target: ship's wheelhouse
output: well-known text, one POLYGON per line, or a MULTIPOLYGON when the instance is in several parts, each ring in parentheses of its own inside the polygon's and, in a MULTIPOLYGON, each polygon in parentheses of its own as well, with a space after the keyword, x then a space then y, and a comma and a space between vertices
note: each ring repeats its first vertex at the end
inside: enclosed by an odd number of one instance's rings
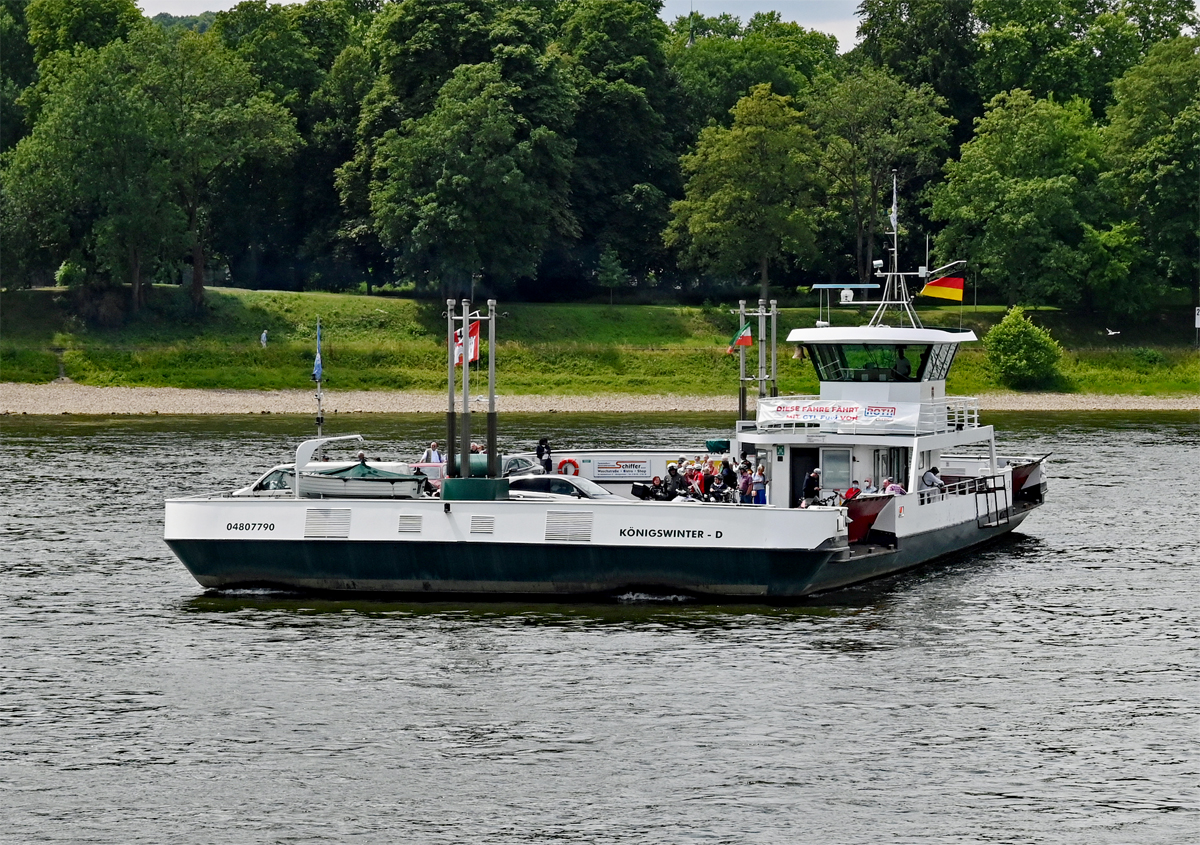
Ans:
POLYGON ((820 382, 902 382, 945 381, 959 344, 947 343, 884 344, 878 343, 811 343, 807 347, 820 382))

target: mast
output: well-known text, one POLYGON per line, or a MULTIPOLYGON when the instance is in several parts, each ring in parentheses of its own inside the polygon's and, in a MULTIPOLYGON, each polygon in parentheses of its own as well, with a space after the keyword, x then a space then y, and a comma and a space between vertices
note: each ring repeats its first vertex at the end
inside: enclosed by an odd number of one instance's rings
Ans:
POLYGON ((321 349, 321 326, 320 317, 317 317, 317 331, 316 352, 312 376, 317 385, 317 390, 315 397, 317 404, 317 413, 315 421, 318 439, 322 436, 324 419, 323 410, 323 390, 322 386, 323 368, 321 349))
POLYGON ((891 266, 888 272, 883 272, 883 261, 875 261, 876 276, 885 279, 882 296, 877 309, 867 325, 878 326, 888 325, 886 320, 889 310, 900 311, 901 321, 907 320, 909 327, 916 328, 924 328, 913 307, 904 277, 920 275, 922 273, 900 273, 898 266, 898 184, 897 172, 893 169, 893 200, 889 215, 893 243, 891 249, 891 266))
POLYGON ((921 266, 917 272, 900 273, 898 263, 898 182, 896 173, 893 169, 893 200, 889 215, 892 239, 890 271, 884 272, 884 263, 881 259, 874 262, 875 276, 884 279, 883 293, 877 309, 869 322, 868 326, 884 326, 892 324, 887 320, 889 310, 900 313, 899 327, 903 327, 905 321, 910 328, 924 328, 912 304, 905 277, 915 276, 924 281, 931 276, 935 277, 951 268, 966 263, 960 259, 931 271, 928 267, 928 245, 926 266, 921 266))
POLYGON ((456 473, 455 468, 455 440, 457 433, 457 423, 455 409, 455 381, 456 377, 455 364, 455 312, 456 300, 447 298, 446 302, 448 361, 448 400, 446 422, 446 461, 444 473, 445 477, 455 477, 456 473))

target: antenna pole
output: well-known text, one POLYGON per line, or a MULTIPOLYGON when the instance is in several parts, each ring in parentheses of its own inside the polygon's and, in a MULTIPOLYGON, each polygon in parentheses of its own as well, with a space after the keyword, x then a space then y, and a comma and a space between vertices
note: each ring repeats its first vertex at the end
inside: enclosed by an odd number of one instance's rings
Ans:
POLYGON ((500 477, 501 472, 500 458, 497 448, 497 438, 498 420, 496 408, 495 373, 496 345, 496 300, 491 298, 487 301, 489 312, 489 331, 488 335, 489 349, 488 369, 489 387, 489 404, 487 418, 487 450, 488 476, 492 478, 500 477))
MULTIPOLYGON (((314 368, 317 384, 317 392, 315 397, 317 402, 317 411, 316 420, 317 434, 318 438, 322 436, 324 419, 323 410, 323 390, 322 386, 323 366, 318 365, 314 368)), ((321 328, 320 317, 318 317, 317 324, 317 336, 318 340, 317 361, 320 362, 320 346, 321 328)))
POLYGON ((771 312, 770 311, 771 322, 771 374, 770 378, 771 384, 771 396, 776 398, 779 394, 777 380, 777 300, 770 300, 771 312))
POLYGON ((760 299, 757 313, 758 321, 758 388, 757 399, 762 399, 766 392, 766 355, 765 342, 766 324, 766 300, 760 299))
POLYGON ((446 306, 448 358, 448 401, 446 421, 446 461, 444 473, 445 477, 455 477, 455 441, 457 433, 457 425, 455 407, 455 381, 456 377, 455 366, 455 299, 446 299, 446 306))
MULTIPOLYGON (((747 393, 746 388, 746 355, 744 346, 739 346, 739 412, 738 421, 746 420, 747 393)), ((739 300, 739 330, 746 325, 746 300, 739 300)))
POLYGON ((463 343, 462 412, 461 430, 462 434, 461 447, 462 477, 467 478, 471 477, 470 461, 471 457, 471 428, 469 387, 470 359, 470 299, 462 299, 462 339, 463 343))

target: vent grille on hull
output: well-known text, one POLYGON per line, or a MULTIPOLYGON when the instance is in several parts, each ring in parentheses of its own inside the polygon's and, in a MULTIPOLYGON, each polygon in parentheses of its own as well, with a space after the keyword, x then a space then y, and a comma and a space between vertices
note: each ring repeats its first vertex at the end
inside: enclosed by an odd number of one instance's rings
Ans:
POLYGON ((495 516, 487 515, 472 515, 470 523, 470 533, 475 534, 493 534, 495 527, 495 516))
POLYGON ((420 533, 422 530, 422 522, 423 516, 420 514, 399 514, 398 533, 420 533))
POLYGON ((545 541, 570 542, 591 542, 594 513, 590 512, 561 512, 549 511, 547 515, 545 535, 545 541))
POLYGON ((305 538, 336 538, 341 539, 348 538, 350 529, 351 509, 347 508, 307 508, 304 534, 305 538))

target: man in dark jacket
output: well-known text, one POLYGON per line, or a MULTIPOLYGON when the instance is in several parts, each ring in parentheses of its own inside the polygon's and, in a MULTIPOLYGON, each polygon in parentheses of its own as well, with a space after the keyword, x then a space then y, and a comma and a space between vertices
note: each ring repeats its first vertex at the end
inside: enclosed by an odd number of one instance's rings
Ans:
POLYGON ((804 506, 809 506, 820 496, 820 476, 821 472, 820 468, 814 468, 810 474, 806 477, 803 488, 803 492, 804 506))
POLYGON ((668 477, 665 481, 664 485, 669 498, 674 498, 681 495, 686 495, 688 488, 688 483, 684 475, 680 473, 673 463, 668 466, 668 477))

